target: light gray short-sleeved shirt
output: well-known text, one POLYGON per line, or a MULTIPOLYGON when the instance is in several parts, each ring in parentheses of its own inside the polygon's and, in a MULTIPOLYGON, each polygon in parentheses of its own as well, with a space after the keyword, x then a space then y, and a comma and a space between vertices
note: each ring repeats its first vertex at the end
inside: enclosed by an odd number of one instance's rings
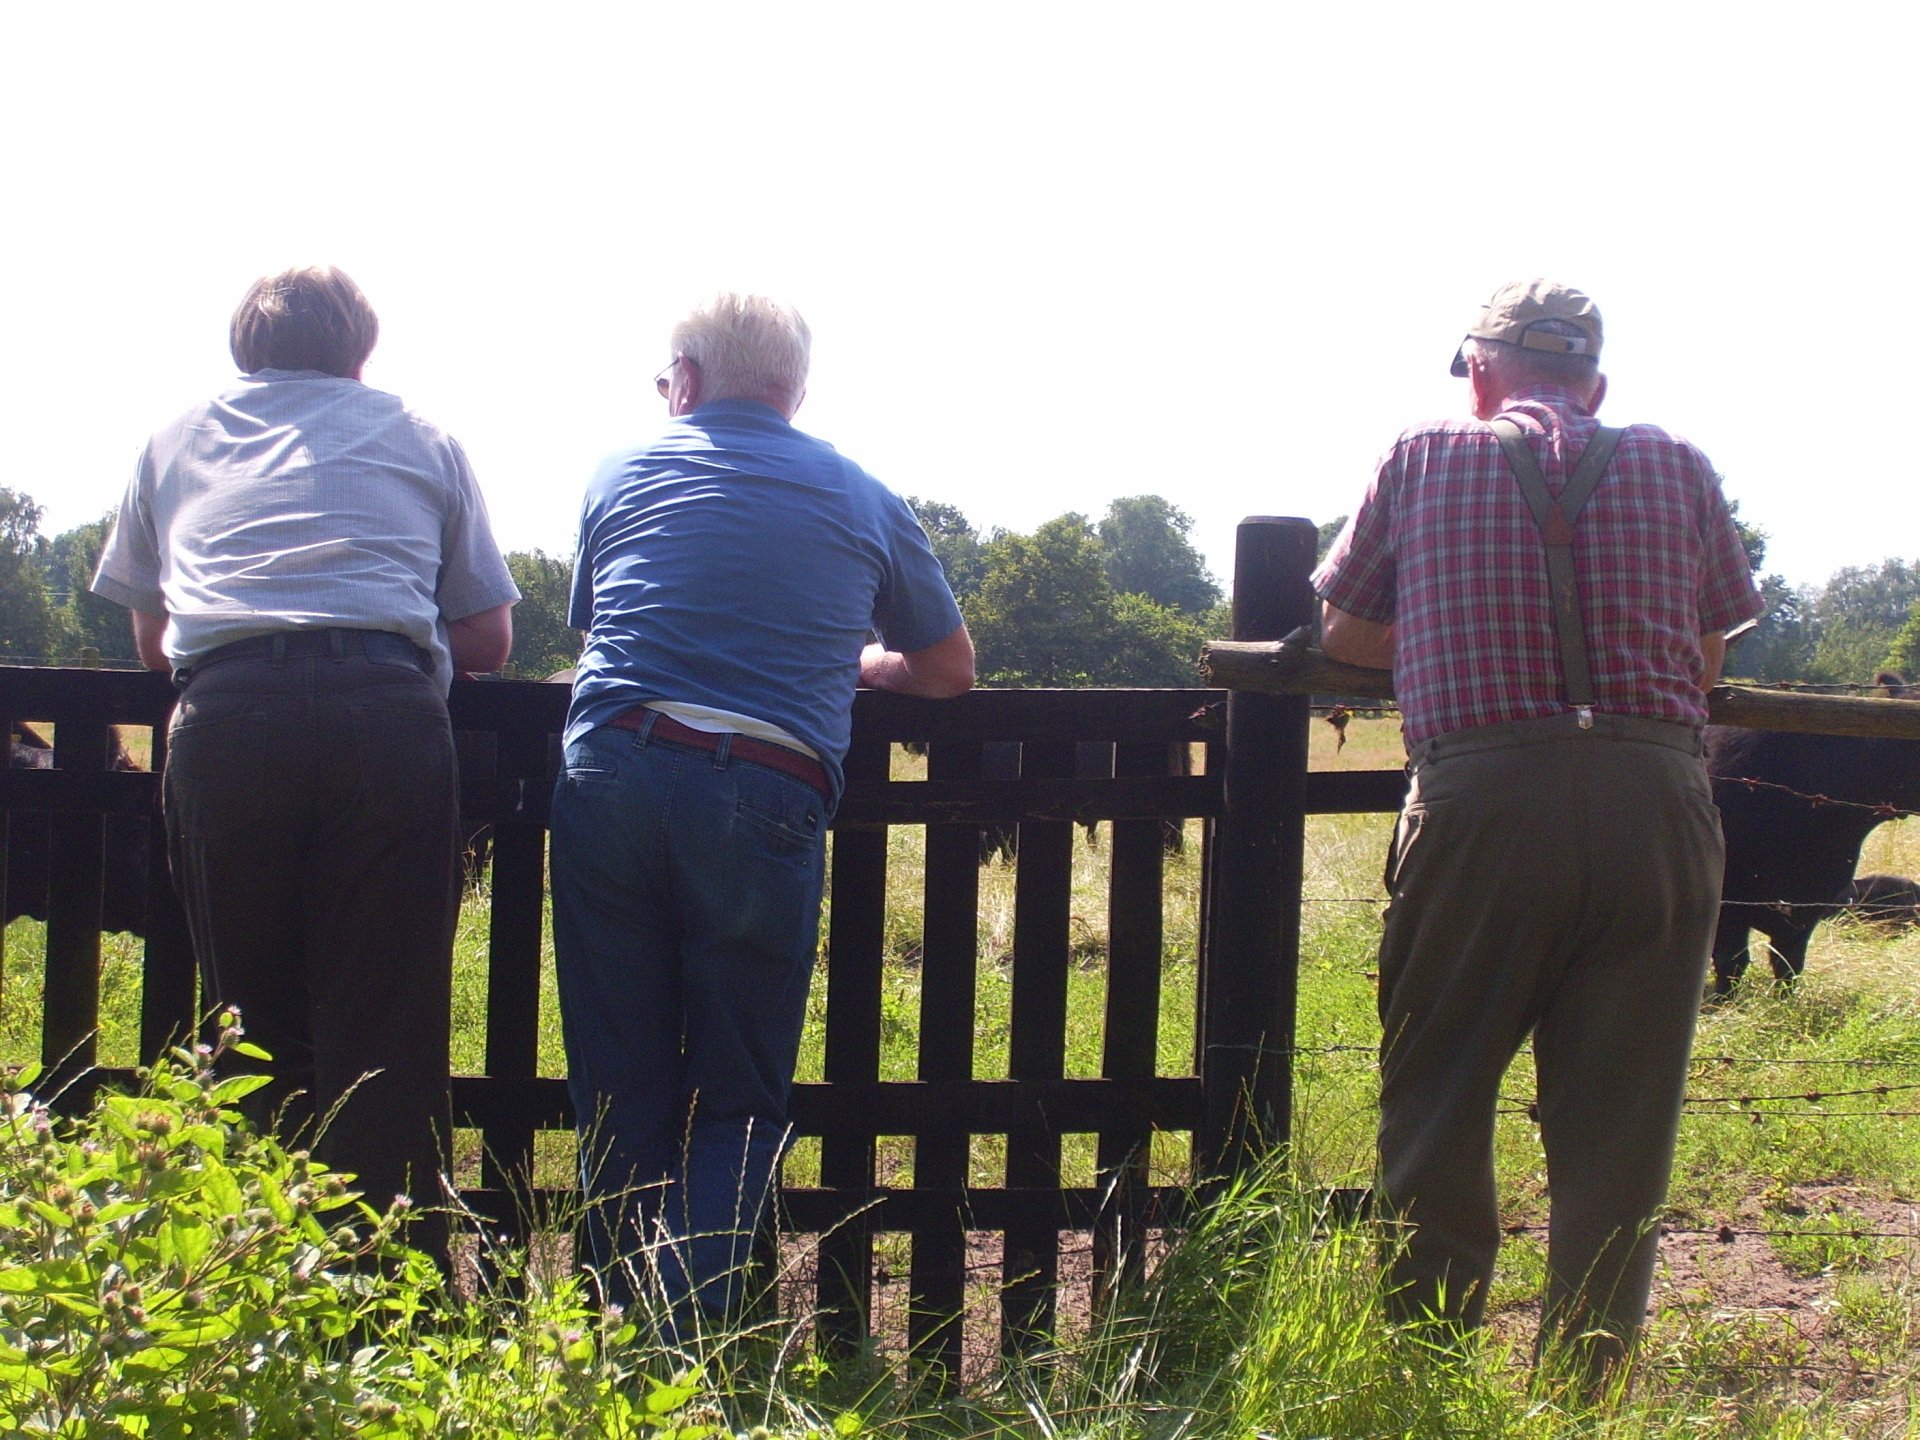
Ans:
POLYGON ((453 675, 445 625, 520 598, 492 535, 485 507, 464 453, 452 438, 406 409, 398 398, 355 381, 316 372, 262 370, 154 434, 142 455, 91 585, 94 592, 131 608, 168 616, 162 646, 176 670, 232 641, 280 631, 327 627, 388 630, 430 651, 443 692, 453 675))

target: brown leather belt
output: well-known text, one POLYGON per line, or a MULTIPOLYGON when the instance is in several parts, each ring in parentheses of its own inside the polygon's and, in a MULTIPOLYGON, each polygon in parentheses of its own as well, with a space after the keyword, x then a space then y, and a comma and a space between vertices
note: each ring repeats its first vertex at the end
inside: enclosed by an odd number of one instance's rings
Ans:
POLYGON ((709 732, 689 727, 663 712, 644 706, 636 706, 604 722, 610 727, 645 733, 649 737, 708 752, 718 752, 723 739, 729 740, 729 754, 733 757, 783 772, 812 786, 824 800, 831 798, 826 768, 819 761, 789 747, 734 732, 709 732))

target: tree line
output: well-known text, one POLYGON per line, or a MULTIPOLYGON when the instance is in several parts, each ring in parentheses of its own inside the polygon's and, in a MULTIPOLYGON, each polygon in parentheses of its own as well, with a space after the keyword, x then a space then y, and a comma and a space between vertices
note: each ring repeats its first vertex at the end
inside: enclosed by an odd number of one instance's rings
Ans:
POLYGON ((1767 607, 1755 629, 1730 647, 1725 669, 1729 679, 1762 682, 1797 681, 1822 685, 1868 685, 1884 669, 1912 676, 1920 672, 1920 562, 1891 557, 1874 564, 1841 568, 1822 585, 1791 585, 1783 576, 1764 570, 1768 532, 1739 519, 1736 506, 1736 521, 1767 607))
MULTIPOLYGON (((1191 542, 1191 517, 1161 496, 1143 495, 1113 500, 1098 521, 1071 511, 1026 532, 995 528, 981 533, 953 503, 909 498, 948 576, 977 646, 981 684, 1019 688, 1105 686, 1182 687, 1199 684, 1197 660, 1204 641, 1230 633, 1221 587, 1191 542)), ((1735 516, 1768 608, 1759 625, 1732 649, 1726 671, 1736 679, 1867 685, 1880 669, 1920 672, 1920 560, 1893 559, 1839 570, 1822 586, 1795 586, 1765 568, 1767 532, 1735 516)), ((43 510, 26 494, 0 486, 0 662, 27 663, 135 662, 127 611, 87 590, 111 521, 108 516, 48 538, 40 532, 43 510)), ((581 637, 566 623, 572 559, 535 550, 509 552, 506 563, 525 597, 514 613, 515 641, 506 674, 537 679, 576 663, 581 637)), ((1344 516, 1319 527, 1323 554, 1344 522, 1344 516)))
MULTIPOLYGON (((950 503, 910 500, 947 572, 977 646, 982 683, 1013 687, 1147 686, 1182 687, 1198 684, 1197 661, 1203 641, 1228 629, 1221 591, 1190 540, 1191 518, 1159 496, 1116 499, 1097 523, 1078 513, 1063 514, 1027 534, 997 528, 982 534, 950 503)), ((125 608, 91 594, 88 587, 111 523, 110 515, 52 537, 41 534, 42 509, 29 496, 0 486, 0 660, 16 663, 136 662, 125 608)), ((534 549, 508 553, 507 564, 524 597, 514 612, 515 641, 506 674, 539 679, 576 663, 581 636, 566 623, 573 560, 534 549)))

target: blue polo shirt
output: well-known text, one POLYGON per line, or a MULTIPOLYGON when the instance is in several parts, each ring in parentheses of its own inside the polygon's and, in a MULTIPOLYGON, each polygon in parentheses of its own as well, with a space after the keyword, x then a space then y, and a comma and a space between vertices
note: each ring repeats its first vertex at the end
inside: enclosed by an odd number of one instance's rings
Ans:
POLYGON ((710 707, 773 725, 809 746, 826 765, 837 805, 862 650, 872 631, 891 649, 917 652, 948 637, 962 618, 924 532, 906 502, 828 445, 794 428, 768 405, 727 399, 700 406, 644 448, 611 456, 599 466, 584 500, 569 622, 587 633, 565 731, 567 744, 636 704, 664 702, 710 707))

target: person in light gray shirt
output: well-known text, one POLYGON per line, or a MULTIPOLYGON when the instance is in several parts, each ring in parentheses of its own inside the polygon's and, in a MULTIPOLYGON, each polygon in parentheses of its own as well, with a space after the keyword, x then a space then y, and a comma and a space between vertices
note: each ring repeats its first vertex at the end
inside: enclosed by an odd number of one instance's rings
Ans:
MULTIPOLYGON (((459 901, 456 771, 446 698, 455 670, 495 670, 511 650, 511 605, 518 599, 465 456, 453 439, 359 378, 379 332, 373 309, 346 274, 324 266, 266 276, 251 286, 231 322, 239 383, 156 432, 141 455, 91 588, 130 609, 138 653, 149 667, 172 672, 181 693, 169 730, 162 792, 174 882, 183 899, 209 1007, 237 1007, 249 1038, 270 1053, 273 1083, 250 1099, 253 1115, 358 1179, 364 1195, 379 1207, 401 1194, 431 1202, 448 1132, 451 954, 459 901)), ((445 1264, 445 1224, 429 1212, 412 1233, 445 1264)))

